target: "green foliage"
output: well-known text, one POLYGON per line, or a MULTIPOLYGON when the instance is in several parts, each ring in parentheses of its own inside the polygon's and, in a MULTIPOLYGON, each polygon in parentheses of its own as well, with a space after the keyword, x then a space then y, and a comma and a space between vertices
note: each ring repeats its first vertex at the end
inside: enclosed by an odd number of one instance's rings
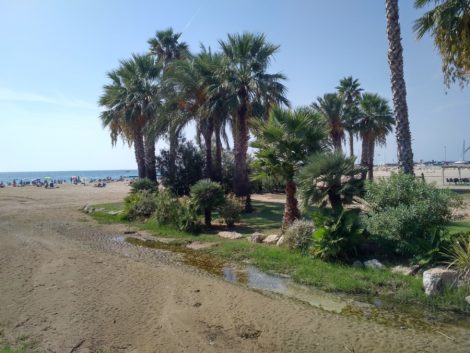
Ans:
POLYGON ((224 221, 228 227, 233 227, 235 223, 240 220, 240 215, 244 207, 243 203, 232 193, 225 198, 225 202, 218 209, 219 215, 224 221))
POLYGON ((354 196, 360 196, 363 191, 363 182, 359 176, 362 170, 356 167, 354 157, 346 157, 340 152, 330 152, 328 153, 318 153, 313 155, 309 158, 308 162, 299 174, 298 179, 299 189, 304 209, 305 208, 318 205, 325 206, 328 200, 333 208, 341 209, 344 205, 352 202, 354 196))
POLYGON ((303 220, 295 220, 291 226, 285 231, 284 235, 286 243, 290 249, 296 250, 300 250, 302 253, 306 253, 312 244, 313 242, 313 234, 315 227, 313 221, 303 220))
POLYGON ((150 217, 155 210, 156 206, 155 194, 148 191, 149 190, 144 190, 139 192, 133 193, 127 196, 124 200, 125 204, 124 213, 125 218, 129 220, 144 219, 150 217))
POLYGON ((161 225, 176 225, 178 222, 179 211, 180 205, 178 200, 170 190, 167 189, 160 191, 156 198, 156 208, 154 213, 154 217, 157 223, 161 225))
POLYGON ((189 198, 185 197, 186 198, 181 199, 179 205, 179 210, 178 215, 177 226, 180 231, 188 232, 194 234, 199 233, 201 229, 201 226, 198 220, 196 209, 193 204, 189 198))
POLYGON ((445 226, 451 221, 453 209, 460 206, 461 200, 458 196, 449 190, 439 189, 432 185, 424 183, 410 175, 400 173, 391 175, 390 179, 382 179, 375 182, 366 184, 366 193, 364 198, 370 209, 367 216, 363 218, 368 231, 378 239, 384 239, 394 244, 395 250, 399 254, 412 257, 418 260, 423 256, 428 257, 432 253, 437 254, 445 245, 448 237, 445 231, 445 226))
POLYGON ((415 0, 415 7, 419 8, 423 8, 428 5, 434 5, 434 8, 426 12, 415 22, 414 29, 417 34, 418 38, 422 38, 427 32, 433 37, 435 45, 441 54, 444 79, 447 86, 457 81, 462 85, 467 84, 470 80, 470 7, 467 0, 415 0))
POLYGON ((313 234, 314 244, 311 250, 312 255, 323 260, 329 260, 339 258, 346 258, 351 254, 357 255, 357 248, 364 240, 364 229, 360 221, 359 210, 355 209, 343 210, 336 210, 323 208, 315 211, 312 216, 316 229, 313 234))
POLYGON ((449 260, 449 266, 457 270, 461 278, 465 283, 468 288, 470 288, 470 234, 466 233, 468 234, 458 236, 453 240, 451 245, 449 249, 444 253, 449 260))
POLYGON ((135 193, 146 190, 147 191, 153 193, 158 191, 157 184, 154 182, 146 178, 142 178, 134 181, 133 182, 131 186, 131 190, 130 192, 134 194, 135 193))
POLYGON ((191 202, 193 202, 198 211, 202 212, 206 209, 212 209, 218 207, 224 203, 224 192, 220 184, 212 181, 208 179, 202 179, 195 184, 191 187, 190 192, 191 202))
POLYGON ((170 172, 171 158, 169 150, 161 150, 160 155, 156 158, 157 167, 162 179, 162 184, 166 187, 170 188, 177 196, 188 195, 190 191, 190 187, 203 177, 204 169, 204 159, 203 155, 192 142, 188 142, 182 139, 178 145, 176 152, 176 168, 174 181, 172 183, 170 176, 170 172))

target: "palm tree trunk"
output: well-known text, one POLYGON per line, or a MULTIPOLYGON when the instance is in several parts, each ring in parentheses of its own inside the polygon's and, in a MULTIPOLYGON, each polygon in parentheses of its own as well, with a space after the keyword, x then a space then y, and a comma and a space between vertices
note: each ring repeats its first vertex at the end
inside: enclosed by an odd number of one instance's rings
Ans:
POLYGON ((247 159, 248 141, 249 139, 247 122, 248 118, 248 104, 246 94, 241 93, 241 100, 243 103, 239 106, 235 123, 234 136, 234 175, 233 186, 234 192, 237 197, 241 197, 245 199, 245 212, 252 212, 250 193, 250 187, 248 177, 247 159))
POLYGON ((221 127, 219 123, 215 123, 215 161, 213 173, 214 176, 214 180, 220 182, 222 179, 222 150, 221 131, 221 127))
POLYGON ((335 133, 331 135, 332 139, 332 140, 335 151, 342 151, 342 140, 341 135, 335 133))
POLYGON ((369 140, 368 153, 368 179, 372 181, 373 180, 374 164, 375 143, 374 139, 370 138, 369 140))
POLYGON ((146 178, 152 181, 157 181, 156 170, 156 161, 155 148, 156 138, 154 134, 147 134, 145 137, 145 160, 146 178))
POLYGON ((350 153, 350 157, 353 157, 354 155, 354 135, 352 131, 350 131, 348 132, 349 136, 349 145, 350 153))
POLYGON ((300 218, 300 213, 298 207, 298 202, 295 196, 296 194, 296 183, 290 179, 286 184, 285 190, 286 196, 286 200, 283 219, 282 229, 287 229, 295 220, 300 218))
POLYGON ((206 156, 206 178, 213 180, 213 175, 212 154, 212 139, 213 131, 214 131, 212 119, 208 119, 210 120, 206 122, 207 124, 203 132, 204 142, 205 142, 206 156))
POLYGON ((364 180, 366 179, 368 169, 369 157, 368 151, 369 149, 369 138, 367 133, 363 134, 362 135, 362 142, 361 161, 361 165, 364 169, 361 173, 361 179, 364 180))
POLYGON ((137 164, 138 170, 138 177, 141 178, 145 178, 146 176, 145 159, 145 151, 143 135, 141 130, 139 129, 135 129, 134 134, 134 144, 135 156, 137 164))
POLYGON ((396 121, 396 134, 399 166, 406 174, 414 174, 413 167, 413 156, 410 130, 408 116, 408 110, 406 98, 406 87, 404 78, 403 61, 403 49, 401 43, 401 39, 399 19, 399 15, 398 0, 385 0, 386 7, 387 31, 389 45, 388 54, 388 59, 391 75, 391 86, 393 98, 394 110, 396 121))
POLYGON ((211 226, 211 219, 212 221, 211 213, 211 209, 209 208, 205 208, 204 211, 204 215, 205 223, 206 227, 210 228, 211 226))
POLYGON ((171 126, 169 133, 169 177, 168 175, 169 183, 170 187, 174 187, 175 182, 176 178, 176 164, 177 150, 178 138, 178 134, 175 128, 171 126))

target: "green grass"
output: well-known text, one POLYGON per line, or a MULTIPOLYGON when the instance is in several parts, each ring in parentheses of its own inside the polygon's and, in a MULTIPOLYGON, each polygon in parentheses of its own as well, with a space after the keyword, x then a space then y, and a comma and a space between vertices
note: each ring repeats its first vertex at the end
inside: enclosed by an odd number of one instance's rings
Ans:
POLYGON ((456 222, 452 222, 447 228, 451 234, 463 233, 470 232, 470 221, 458 221, 456 222))
POLYGON ((0 336, 0 353, 33 353, 37 352, 35 343, 29 341, 26 336, 22 336, 18 338, 14 344, 10 344, 2 341, 2 339, 0 336))
MULTIPOLYGON (((239 262, 248 261, 263 270, 269 272, 289 275, 297 282, 307 285, 311 285, 326 291, 364 296, 378 296, 392 303, 406 304, 413 305, 417 304, 432 308, 459 311, 468 311, 468 305, 464 302, 465 293, 461 291, 447 291, 443 295, 433 298, 427 297, 423 291, 421 278, 396 274, 389 271, 359 269, 339 263, 326 262, 306 256, 282 247, 275 247, 262 244, 251 244, 244 239, 238 240, 228 240, 220 238, 215 234, 222 228, 216 224, 213 231, 200 234, 196 236, 188 233, 179 231, 167 226, 161 226, 150 220, 144 223, 123 221, 120 216, 109 215, 104 212, 95 212, 92 217, 102 223, 125 223, 150 232, 160 237, 169 237, 181 240, 194 240, 215 242, 219 245, 204 251, 223 260, 239 262)), ((283 213, 283 204, 271 203, 252 202, 256 212, 242 216, 241 226, 237 226, 234 230, 243 234, 251 234, 256 231, 265 233, 278 232, 280 227, 283 213)), ((97 205, 110 211, 122 209, 123 204, 97 205)), ((464 228, 467 224, 452 224, 454 230, 464 228)), ((214 220, 218 215, 214 214, 214 220)))

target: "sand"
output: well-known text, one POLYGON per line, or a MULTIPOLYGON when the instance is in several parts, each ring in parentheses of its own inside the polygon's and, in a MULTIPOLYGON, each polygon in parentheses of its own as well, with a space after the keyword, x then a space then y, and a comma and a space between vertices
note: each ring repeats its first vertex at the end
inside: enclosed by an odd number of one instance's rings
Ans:
POLYGON ((0 333, 9 340, 24 335, 37 342, 41 352, 74 353, 97 352, 121 352, 125 353, 170 352, 469 352, 470 336, 458 328, 446 332, 447 336, 417 329, 397 329, 363 319, 332 313, 281 297, 272 297, 197 271, 178 262, 173 254, 149 249, 140 249, 128 244, 119 244, 113 240, 115 235, 123 232, 123 225, 100 225, 77 209, 85 203, 119 202, 129 189, 124 183, 113 183, 102 189, 85 186, 63 186, 58 189, 48 190, 31 187, 0 189, 0 333))

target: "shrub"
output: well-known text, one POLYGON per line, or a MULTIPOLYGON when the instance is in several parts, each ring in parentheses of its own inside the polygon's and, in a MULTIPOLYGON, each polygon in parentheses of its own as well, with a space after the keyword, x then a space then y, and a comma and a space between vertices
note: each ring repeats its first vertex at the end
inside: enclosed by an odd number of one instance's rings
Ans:
POLYGON ((152 192, 156 192, 158 191, 156 183, 146 178, 142 178, 134 181, 131 186, 131 190, 130 192, 134 194, 138 192, 146 190, 147 191, 152 192))
POLYGON ((225 202, 218 209, 220 217, 222 218, 228 227, 233 227, 235 223, 240 220, 240 215, 244 207, 242 202, 233 194, 228 195, 225 200, 225 202))
POLYGON ((212 211, 215 208, 223 204, 224 202, 224 192, 220 184, 212 181, 208 179, 204 179, 199 181, 191 187, 190 196, 191 194, 191 201, 195 207, 196 210, 203 213, 205 219, 205 223, 207 227, 211 227, 212 211))
POLYGON ((364 239, 364 229, 360 221, 359 214, 359 210, 355 209, 349 209, 335 210, 323 208, 314 212, 313 217, 314 224, 317 228, 313 234, 313 246, 311 250, 312 255, 320 258, 324 260, 328 260, 338 258, 346 258, 351 254, 357 255, 357 249, 364 239))
POLYGON ((203 154, 192 142, 188 142, 184 139, 180 139, 176 152, 176 158, 175 165, 176 167, 175 174, 172 178, 170 171, 170 164, 171 158, 169 150, 161 150, 160 154, 156 159, 157 169, 161 176, 163 185, 171 189, 177 196, 188 195, 190 191, 190 187, 203 177, 205 162, 203 154))
POLYGON ((177 198, 173 194, 171 191, 166 189, 159 192, 156 198, 156 208, 154 214, 155 219, 158 224, 165 225, 172 225, 177 226, 178 222, 180 205, 177 198))
POLYGON ((452 267, 458 271, 460 277, 464 282, 469 289, 470 287, 470 234, 464 234, 456 237, 453 243, 448 251, 446 255, 449 259, 449 266, 452 267))
POLYGON ((133 193, 129 195, 124 199, 125 203, 124 213, 124 217, 129 220, 142 219, 150 217, 155 210, 157 205, 154 194, 146 190, 144 190, 139 192, 133 193))
POLYGON ((194 206, 191 202, 189 198, 185 198, 180 201, 179 207, 178 220, 177 226, 179 230, 192 233, 198 233, 200 230, 200 223, 198 222, 197 213, 194 206))
POLYGON ((308 251, 313 242, 313 238, 314 224, 312 221, 304 220, 295 220, 291 226, 287 229, 284 235, 287 246, 291 249, 299 250, 304 253, 308 251))
POLYGON ((367 216, 363 219, 368 231, 378 240, 383 239, 393 244, 396 252, 401 255, 418 258, 431 251, 437 253, 442 249, 440 240, 445 238, 445 227, 452 218, 452 210, 461 204, 460 198, 450 190, 438 189, 433 185, 424 183, 411 176, 400 173, 391 175, 390 179, 382 179, 375 182, 366 184, 366 193, 364 198, 370 209, 367 216))

